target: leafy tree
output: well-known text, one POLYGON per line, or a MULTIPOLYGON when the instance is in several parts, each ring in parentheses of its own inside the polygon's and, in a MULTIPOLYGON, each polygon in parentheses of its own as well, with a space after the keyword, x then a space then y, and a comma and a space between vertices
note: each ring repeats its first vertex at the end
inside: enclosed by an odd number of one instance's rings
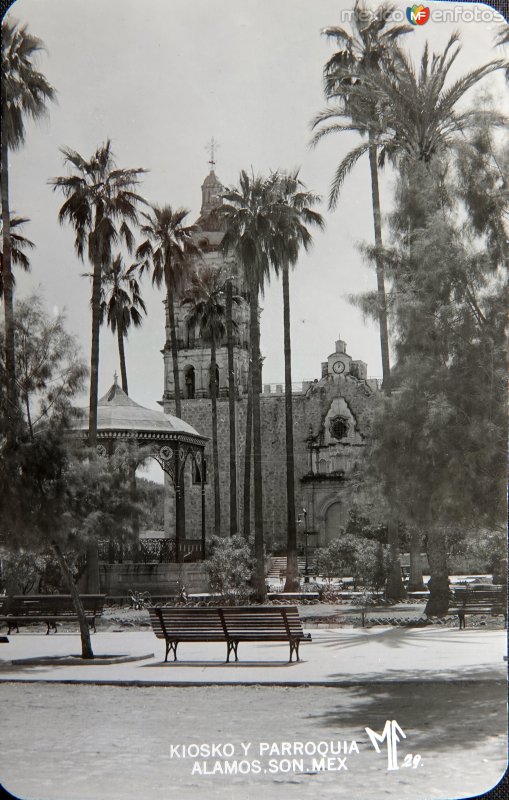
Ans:
MULTIPOLYGON (((11 257, 12 264, 19 266, 27 273, 30 269, 30 261, 25 251, 35 247, 34 243, 21 234, 21 230, 25 224, 29 222, 28 218, 16 217, 11 214, 10 223, 11 257)), ((3 260, 2 253, 0 253, 0 298, 2 298, 4 290, 3 273, 3 260)), ((14 275, 11 271, 11 286, 15 287, 15 280, 14 275)))
MULTIPOLYGON (((14 308, 14 321, 16 368, 18 390, 22 403, 23 415, 31 438, 37 429, 55 415, 60 416, 68 411, 72 398, 83 389, 87 371, 80 354, 76 339, 64 329, 65 315, 60 313, 52 317, 46 312, 39 297, 33 295, 24 300, 18 301, 14 308)), ((4 330, 0 330, 0 341, 4 341, 4 330)))
POLYGON ((271 261, 276 274, 282 273, 284 332, 285 386, 286 485, 287 491, 287 567, 285 591, 290 592, 298 591, 299 585, 297 555, 297 531, 295 507, 295 466, 294 462, 291 349, 289 273, 291 267, 296 265, 302 247, 306 252, 313 242, 308 227, 315 226, 323 230, 324 224, 323 217, 312 208, 321 200, 316 194, 309 192, 299 178, 299 173, 297 169, 291 173, 277 173, 272 197, 275 233, 272 240, 271 261))
POLYGON ((466 169, 473 183, 484 180, 484 163, 473 146, 462 152, 462 163, 437 159, 428 165, 418 162, 402 170, 397 189, 396 208, 391 223, 395 245, 386 258, 394 288, 393 301, 396 337, 398 392, 386 402, 374 426, 373 463, 386 496, 409 525, 425 530, 431 578, 427 614, 445 614, 448 602, 447 531, 462 526, 499 527, 505 506, 506 402, 505 390, 506 348, 507 269, 500 248, 493 248, 476 221, 485 215, 479 204, 493 202, 489 193, 478 197, 473 205, 463 205, 466 169))
POLYGON ((64 550, 75 550, 104 537, 113 524, 123 523, 125 532, 130 532, 138 510, 132 499, 131 487, 121 472, 113 470, 107 461, 88 449, 74 450, 65 439, 65 428, 54 418, 32 438, 28 435, 19 437, 17 450, 8 450, 0 464, 0 506, 1 534, 10 549, 14 551, 22 547, 35 552, 52 548, 65 578, 79 618, 83 658, 94 658, 88 627, 72 572, 64 556, 64 550))
POLYGON ((142 312, 146 314, 146 307, 142 297, 140 287, 134 273, 136 265, 125 269, 121 256, 117 254, 110 267, 105 270, 102 283, 103 297, 101 304, 101 311, 113 333, 117 335, 122 387, 123 391, 128 395, 128 388, 124 341, 127 337, 131 324, 135 327, 140 327, 142 323, 142 312))
POLYGON ((113 248, 122 241, 131 254, 134 247, 134 237, 132 227, 138 225, 138 208, 144 201, 135 191, 145 170, 138 168, 121 169, 117 167, 109 139, 105 144, 99 147, 87 162, 78 152, 67 148, 61 148, 65 164, 71 168, 70 174, 52 179, 50 183, 55 191, 61 191, 66 199, 59 212, 59 223, 69 222, 75 233, 75 249, 79 258, 83 260, 86 254, 93 268, 91 301, 92 319, 90 370, 89 426, 89 444, 95 447, 97 439, 97 417, 99 358, 99 339, 101 316, 102 284, 105 271, 112 268, 113 248))
POLYGON ((5 330, 5 367, 7 374, 6 399, 10 407, 10 414, 5 420, 12 432, 18 402, 16 389, 13 314, 13 287, 12 264, 21 248, 15 247, 11 233, 11 215, 9 201, 9 152, 20 148, 25 142, 27 120, 39 118, 45 114, 47 102, 54 99, 55 92, 42 73, 35 68, 35 59, 44 46, 41 40, 29 33, 26 25, 20 27, 17 21, 5 17, 2 22, 1 65, 1 177, 2 227, 2 277, 5 330))
POLYGON ((138 502, 141 506, 140 517, 140 528, 143 530, 164 530, 164 496, 165 492, 164 485, 144 478, 137 477, 136 481, 137 485, 138 502))
MULTIPOLYGON (((54 553, 73 599, 80 624, 83 658, 92 658, 93 654, 88 627, 74 579, 74 574, 63 553, 81 552, 116 526, 122 526, 126 534, 132 532, 137 521, 138 509, 130 484, 123 472, 96 454, 93 449, 83 448, 68 432, 70 403, 81 387, 85 372, 72 337, 65 333, 61 317, 51 322, 36 302, 32 300, 21 316, 31 315, 26 336, 17 336, 15 352, 20 361, 16 374, 26 377, 23 388, 28 408, 38 410, 39 418, 34 421, 32 412, 21 418, 15 447, 6 447, 4 437, 0 462, 0 540, 10 553, 31 553, 35 557, 46 556, 50 550, 54 553)), ((5 430, 6 407, 2 404, 0 408, 0 429, 5 430)))

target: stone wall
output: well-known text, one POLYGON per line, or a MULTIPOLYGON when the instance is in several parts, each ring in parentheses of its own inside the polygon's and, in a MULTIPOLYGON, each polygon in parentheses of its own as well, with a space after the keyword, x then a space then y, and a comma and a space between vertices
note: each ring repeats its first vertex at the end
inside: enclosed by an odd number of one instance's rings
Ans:
POLYGON ((168 595, 176 592, 179 577, 189 593, 209 592, 208 572, 205 565, 201 563, 194 563, 178 565, 173 563, 165 564, 158 564, 154 563, 144 564, 127 563, 123 564, 102 564, 100 566, 100 580, 101 592, 111 596, 127 596, 130 590, 142 592, 147 591, 152 595, 168 595))
MULTIPOLYGON (((308 510, 308 526, 317 530, 319 537, 313 544, 324 544, 324 529, 327 506, 336 501, 351 505, 352 489, 349 477, 362 471, 377 396, 367 383, 351 375, 328 375, 311 385, 305 394, 293 394, 296 510, 298 514, 304 505, 308 510), (325 431, 319 457, 323 465, 332 454, 339 459, 345 473, 344 478, 336 480, 333 476, 321 475, 314 480, 312 492, 306 477, 310 471, 308 442, 310 435, 319 438, 326 422, 329 410, 336 398, 343 398, 352 416, 351 433, 339 443, 330 442, 325 431)), ((286 483, 285 404, 284 395, 279 394, 261 395, 263 494, 265 540, 269 550, 282 547, 286 539, 286 483)), ((211 399, 182 400, 182 417, 200 433, 210 438, 205 448, 208 476, 206 487, 206 536, 213 536, 214 518, 211 413, 211 399)), ((229 531, 229 415, 227 399, 219 399, 217 403, 222 534, 227 535, 229 531)), ((192 469, 189 463, 186 473, 186 521, 187 537, 199 539, 201 534, 201 501, 200 486, 192 483, 192 469)), ((245 429, 247 398, 236 400, 237 440, 237 475, 239 526, 242 530, 245 429)), ((169 485, 167 504, 168 533, 173 536, 172 502, 174 489, 169 485)), ((167 402, 165 410, 172 411, 172 402, 167 402)), ((251 516, 254 511, 251 499, 251 516)))

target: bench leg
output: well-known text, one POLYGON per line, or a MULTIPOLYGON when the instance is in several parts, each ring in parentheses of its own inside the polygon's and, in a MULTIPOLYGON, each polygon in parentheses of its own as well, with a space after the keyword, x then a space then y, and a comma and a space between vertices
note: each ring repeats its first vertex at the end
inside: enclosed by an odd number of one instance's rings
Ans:
POLYGON ((15 622, 9 622, 8 624, 8 628, 7 635, 10 635, 14 629, 15 628, 16 629, 16 633, 19 633, 19 627, 17 623, 15 622))
POLYGON ((237 641, 232 641, 228 640, 227 643, 227 658, 226 663, 229 663, 230 657, 231 652, 233 652, 235 656, 235 661, 238 661, 237 651, 239 642, 237 641))
POLYGON ((292 663, 293 655, 294 651, 296 655, 296 661, 300 661, 299 654, 299 641, 297 640, 290 640, 290 656, 289 663, 292 663))
POLYGON ((459 628, 460 630, 465 628, 466 624, 465 619, 465 612, 463 611, 459 611, 458 614, 459 624, 459 628))
POLYGON ((171 641, 167 640, 166 643, 166 647, 165 662, 169 661, 168 660, 168 655, 170 651, 173 653, 174 657, 174 661, 177 661, 177 653, 178 641, 171 641))

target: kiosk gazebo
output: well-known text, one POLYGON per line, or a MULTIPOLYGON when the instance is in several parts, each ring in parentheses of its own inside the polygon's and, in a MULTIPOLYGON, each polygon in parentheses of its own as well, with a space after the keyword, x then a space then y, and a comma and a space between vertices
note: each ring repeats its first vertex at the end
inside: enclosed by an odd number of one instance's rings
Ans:
MULTIPOLYGON (((116 461, 118 465, 128 469, 133 476, 138 466, 149 458, 155 459, 170 478, 175 490, 175 546, 176 560, 181 561, 186 551, 186 535, 181 506, 182 500, 180 489, 183 472, 188 458, 193 459, 200 477, 201 495, 201 556, 205 558, 205 488, 203 463, 205 446, 207 438, 201 435, 189 424, 175 416, 143 407, 131 399, 119 386, 116 379, 110 390, 98 401, 97 453, 116 461)), ((88 408, 71 424, 71 432, 86 441, 88 435, 88 408)))

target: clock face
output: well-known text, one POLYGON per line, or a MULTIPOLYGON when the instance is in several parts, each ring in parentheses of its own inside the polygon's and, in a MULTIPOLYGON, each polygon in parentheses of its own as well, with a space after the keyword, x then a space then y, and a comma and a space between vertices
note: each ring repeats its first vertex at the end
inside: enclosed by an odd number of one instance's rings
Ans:
POLYGON ((345 369, 345 365, 343 361, 339 360, 338 360, 333 364, 332 368, 333 370, 336 374, 340 374, 343 373, 345 369))

